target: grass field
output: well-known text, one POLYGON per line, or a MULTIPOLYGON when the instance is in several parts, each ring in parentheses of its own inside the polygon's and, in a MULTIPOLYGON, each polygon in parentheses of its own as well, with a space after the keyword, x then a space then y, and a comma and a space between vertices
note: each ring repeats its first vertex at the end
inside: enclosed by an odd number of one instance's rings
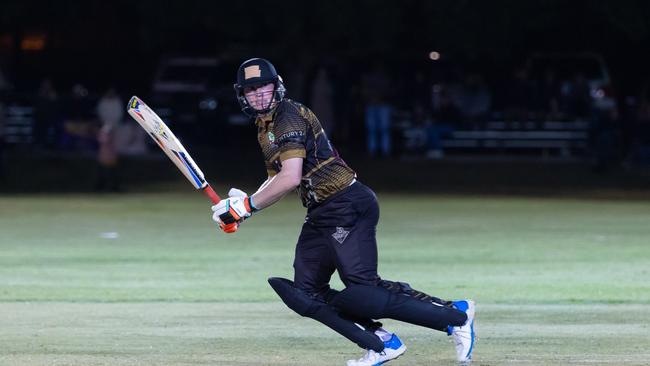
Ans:
MULTIPOLYGON (((124 195, 44 195, 0 196, 0 365, 344 365, 347 359, 360 357, 361 350, 314 321, 298 317, 282 304, 265 281, 268 276, 291 277, 293 249, 304 211, 293 197, 249 220, 236 235, 227 236, 217 231, 211 222, 209 207, 201 196, 189 191, 182 193, 135 193, 124 195)), ((649 365, 650 357, 650 203, 626 201, 380 194, 382 217, 378 234, 380 243, 380 272, 384 278, 410 282, 413 286, 445 298, 473 297, 478 303, 477 326, 479 337, 474 358, 477 365, 523 364, 528 365, 592 364, 597 365, 649 365)), ((455 365, 453 346, 445 335, 403 323, 386 321, 387 327, 399 333, 410 350, 390 365, 455 365)))

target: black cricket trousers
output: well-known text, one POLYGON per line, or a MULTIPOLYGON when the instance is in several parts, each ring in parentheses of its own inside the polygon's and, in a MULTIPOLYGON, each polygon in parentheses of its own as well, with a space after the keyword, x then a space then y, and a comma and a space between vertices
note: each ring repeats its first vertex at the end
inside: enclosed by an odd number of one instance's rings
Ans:
POLYGON ((294 278, 295 286, 317 297, 322 297, 329 289, 329 282, 334 271, 337 270, 344 285, 357 284, 375 286, 381 281, 377 271, 378 256, 377 252, 376 229, 379 217, 379 208, 376 196, 371 189, 357 181, 316 206, 309 208, 296 247, 294 263, 294 278))

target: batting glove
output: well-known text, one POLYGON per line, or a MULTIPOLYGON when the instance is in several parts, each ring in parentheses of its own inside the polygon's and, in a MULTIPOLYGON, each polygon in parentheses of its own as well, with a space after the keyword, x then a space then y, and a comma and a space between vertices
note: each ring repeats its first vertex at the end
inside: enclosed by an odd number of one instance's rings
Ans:
POLYGON ((256 210, 252 202, 251 198, 247 196, 245 192, 237 189, 231 189, 229 193, 230 197, 221 201, 212 207, 213 215, 213 219, 225 233, 232 233, 236 231, 238 225, 251 215, 256 210))
POLYGON ((245 192, 239 189, 235 188, 231 188, 228 193, 228 196, 231 197, 238 197, 243 198, 248 197, 248 194, 245 192))

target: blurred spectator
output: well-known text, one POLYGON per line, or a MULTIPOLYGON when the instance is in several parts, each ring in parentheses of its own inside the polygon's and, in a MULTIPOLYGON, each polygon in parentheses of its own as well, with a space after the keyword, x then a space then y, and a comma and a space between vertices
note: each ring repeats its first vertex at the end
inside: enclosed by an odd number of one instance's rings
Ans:
POLYGON ((404 128, 403 134, 405 138, 403 148, 410 152, 424 152, 428 158, 437 159, 444 157, 442 139, 449 136, 454 130, 454 126, 460 121, 460 114, 449 96, 448 87, 444 84, 432 85, 425 73, 420 70, 415 72, 412 79, 403 80, 404 84, 400 86, 400 94, 408 96, 404 105, 409 107, 409 113, 403 115, 408 117, 408 124, 400 123, 404 128))
POLYGON ((537 111, 537 118, 540 120, 556 120, 561 118, 559 106, 560 90, 560 85, 556 78, 554 71, 548 68, 544 73, 543 78, 539 83, 537 89, 536 107, 537 111))
POLYGON ((431 159, 439 159, 443 157, 444 153, 442 143, 442 138, 448 136, 454 129, 449 125, 433 119, 428 109, 426 109, 420 104, 416 104, 412 116, 415 127, 423 128, 426 136, 426 156, 431 159))
MULTIPOLYGON (((620 145, 622 138, 622 124, 620 120, 618 106, 614 98, 603 96, 597 100, 593 100, 590 93, 590 87, 587 81, 581 81, 578 76, 576 85, 583 89, 586 84, 587 94, 586 100, 581 100, 580 108, 584 108, 584 111, 578 109, 579 113, 577 115, 580 119, 585 112, 590 120, 590 139, 596 160, 595 171, 602 172, 609 170, 611 166, 619 160, 620 156, 620 145)), ((585 93, 584 89, 580 92, 585 93)))
POLYGON ((442 158, 444 154, 442 143, 442 139, 451 135, 458 126, 461 119, 459 110, 453 102, 450 96, 446 85, 442 84, 438 84, 433 87, 433 93, 435 96, 435 102, 433 110, 433 118, 427 127, 428 145, 427 157, 435 159, 442 158))
POLYGON ((389 99, 391 88, 391 81, 383 64, 376 64, 371 72, 367 73, 362 76, 362 95, 365 105, 365 119, 367 138, 367 150, 370 156, 375 156, 380 147, 381 153, 384 157, 388 157, 391 152, 391 115, 392 109, 389 99))
POLYGON ((434 96, 432 83, 423 71, 416 71, 412 79, 407 79, 403 81, 407 82, 399 88, 399 94, 405 96, 411 104, 410 107, 413 109, 418 108, 418 106, 422 107, 426 113, 431 113, 434 103, 434 96))
POLYGON ((140 127, 137 123, 133 122, 134 123, 126 123, 120 124, 115 135, 115 142, 118 155, 125 156, 131 156, 142 155, 147 152, 147 136, 145 130, 140 127))
POLYGON ((480 75, 476 74, 468 74, 465 78, 463 84, 452 89, 451 97, 460 112, 461 118, 465 128, 478 129, 487 117, 490 111, 492 99, 491 94, 480 75))
POLYGON ((120 190, 120 185, 118 175, 118 159, 116 141, 116 132, 120 122, 124 115, 124 105, 114 88, 109 88, 100 99, 97 108, 97 114, 100 120, 101 127, 98 133, 98 140, 99 146, 97 158, 98 160, 98 175, 95 187, 96 191, 106 191, 116 192, 120 190))
POLYGON ((517 68, 513 73, 511 80, 507 83, 506 90, 505 119, 510 122, 527 122, 529 119, 529 112, 532 112, 533 96, 534 87, 529 78, 526 69, 522 68, 517 68))
POLYGON ((585 120, 591 115, 591 104, 590 87, 588 81, 582 73, 577 73, 572 80, 568 80, 563 83, 561 89, 563 110, 566 112, 569 118, 585 120))
POLYGON ((433 87, 434 93, 436 95, 433 110, 434 119, 439 123, 454 126, 458 124, 461 119, 459 108, 454 102, 450 94, 449 87, 445 84, 438 84, 433 87))
POLYGON ((123 120, 124 114, 124 106, 123 102, 117 93, 114 87, 110 87, 100 99, 97 106, 97 115, 100 121, 102 127, 107 125, 116 126, 123 120))
POLYGON ((611 109, 603 110, 595 109, 590 126, 590 140, 596 161, 595 162, 594 171, 599 172, 607 172, 619 158, 618 150, 620 137, 618 119, 618 113, 616 109, 611 109))
POLYGON ((51 148, 57 142, 60 130, 60 121, 61 115, 59 98, 51 79, 45 79, 40 85, 34 109, 34 118, 33 133, 34 143, 37 147, 42 148, 46 147, 51 148))
POLYGON ((320 67, 312 84, 311 91, 310 105, 313 111, 317 116, 324 130, 329 138, 333 136, 335 125, 333 102, 333 87, 329 77, 327 69, 324 67, 320 67))
POLYGON ((97 125, 94 123, 94 108, 90 99, 88 90, 81 84, 74 84, 72 91, 72 96, 66 104, 66 116, 64 124, 64 132, 61 139, 61 148, 71 150, 95 150, 97 141, 96 136, 97 125))

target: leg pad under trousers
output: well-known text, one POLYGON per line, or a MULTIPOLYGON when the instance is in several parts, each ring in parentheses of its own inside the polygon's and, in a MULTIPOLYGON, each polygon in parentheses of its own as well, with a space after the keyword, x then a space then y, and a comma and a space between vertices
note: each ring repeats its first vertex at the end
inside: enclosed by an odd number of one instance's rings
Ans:
POLYGON ((382 279, 379 283, 379 286, 383 287, 393 292, 400 293, 409 296, 413 297, 419 300, 432 302, 438 305, 450 307, 452 306, 452 302, 435 297, 414 289, 407 283, 385 280, 382 279))
POLYGON ((449 325, 454 326, 464 325, 468 316, 463 312, 449 306, 445 306, 429 301, 424 301, 402 293, 394 292, 380 286, 350 285, 333 298, 330 304, 344 312, 357 317, 377 319, 389 318, 446 332, 449 325))
POLYGON ((271 286, 287 306, 303 317, 308 317, 316 320, 324 324, 337 332, 364 349, 371 349, 377 352, 381 352, 384 348, 383 342, 370 330, 363 329, 353 321, 345 317, 336 309, 325 302, 311 296, 306 292, 295 287, 292 281, 282 278, 273 277, 267 280, 271 286))

